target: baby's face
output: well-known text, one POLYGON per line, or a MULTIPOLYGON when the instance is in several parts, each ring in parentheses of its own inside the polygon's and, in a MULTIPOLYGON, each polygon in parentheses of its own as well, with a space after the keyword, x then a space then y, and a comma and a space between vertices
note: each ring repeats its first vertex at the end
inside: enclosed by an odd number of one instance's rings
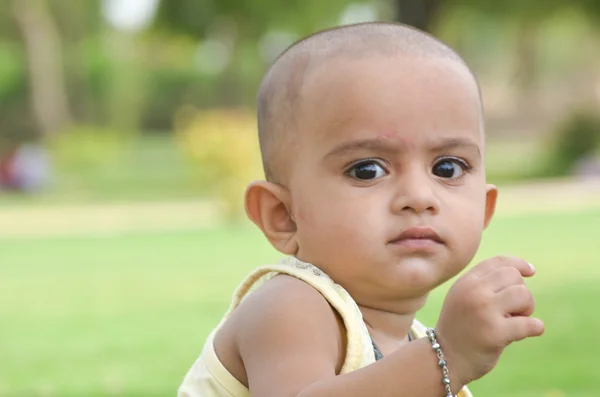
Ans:
POLYGON ((438 59, 409 59, 397 57, 355 60, 332 60, 309 75, 303 87, 297 138, 288 183, 292 200, 292 214, 297 226, 298 257, 321 267, 337 282, 346 288, 361 305, 376 304, 380 301, 422 296, 463 269, 473 257, 479 245, 486 218, 486 186, 483 154, 484 148, 478 92, 475 83, 466 69, 455 63, 438 59))

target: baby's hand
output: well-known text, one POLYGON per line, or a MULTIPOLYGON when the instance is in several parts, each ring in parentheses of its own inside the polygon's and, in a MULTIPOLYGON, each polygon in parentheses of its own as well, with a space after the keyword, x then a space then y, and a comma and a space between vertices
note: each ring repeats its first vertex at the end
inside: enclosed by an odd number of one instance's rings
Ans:
POLYGON ((541 320, 531 317, 535 306, 533 297, 522 277, 532 277, 536 270, 523 259, 506 257, 495 257, 482 262, 458 279, 448 292, 436 329, 439 341, 446 356, 451 376, 456 377, 461 384, 466 384, 488 373, 496 364, 502 352, 510 343, 534 336, 540 336, 544 331, 544 325, 541 320))

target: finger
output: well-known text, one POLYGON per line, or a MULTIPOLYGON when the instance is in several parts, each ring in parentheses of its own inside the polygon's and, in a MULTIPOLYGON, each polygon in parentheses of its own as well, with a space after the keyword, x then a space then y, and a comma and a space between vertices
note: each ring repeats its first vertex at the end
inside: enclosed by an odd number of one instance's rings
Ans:
POLYGON ((532 317, 519 316, 508 318, 506 323, 507 328, 506 333, 508 339, 507 342, 509 343, 522 340, 531 337, 539 336, 544 333, 545 325, 540 319, 532 317))
POLYGON ((498 292, 508 287, 516 285, 524 284, 525 282, 521 273, 518 269, 514 267, 509 266, 507 267, 501 267, 494 270, 482 277, 494 292, 498 292))
POLYGON ((532 277, 535 273, 535 268, 529 263, 521 258, 504 256, 497 256, 484 261, 475 266, 471 271, 475 275, 482 277, 494 270, 503 267, 514 267, 525 277, 532 277))
POLYGON ((535 311, 535 301, 533 295, 526 285, 522 284, 510 286, 501 291, 497 295, 498 303, 504 314, 514 316, 529 316, 535 311))

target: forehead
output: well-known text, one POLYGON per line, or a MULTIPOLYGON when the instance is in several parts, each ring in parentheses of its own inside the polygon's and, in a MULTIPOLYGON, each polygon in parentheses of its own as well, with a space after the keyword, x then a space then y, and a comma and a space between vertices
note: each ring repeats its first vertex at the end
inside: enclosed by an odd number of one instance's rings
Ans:
POLYGON ((481 108, 478 88, 474 79, 466 67, 453 60, 405 56, 381 57, 355 60, 339 58, 328 61, 317 67, 307 76, 302 91, 302 138, 307 142, 321 146, 368 134, 383 134, 386 138, 399 137, 407 141, 423 139, 433 140, 437 137, 453 137, 457 135, 470 135, 477 143, 482 143, 481 108))

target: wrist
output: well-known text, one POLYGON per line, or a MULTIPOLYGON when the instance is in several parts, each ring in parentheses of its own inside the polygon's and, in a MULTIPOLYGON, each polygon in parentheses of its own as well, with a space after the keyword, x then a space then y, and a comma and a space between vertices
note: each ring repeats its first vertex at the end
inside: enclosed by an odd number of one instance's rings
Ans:
POLYGON ((444 396, 449 397, 454 397, 466 384, 466 383, 461 376, 458 368, 460 367, 459 363, 455 361, 455 355, 452 354, 450 349, 445 345, 444 340, 440 338, 436 330, 432 328, 428 328, 426 334, 428 340, 434 353, 440 376, 440 381, 444 389, 444 396))

